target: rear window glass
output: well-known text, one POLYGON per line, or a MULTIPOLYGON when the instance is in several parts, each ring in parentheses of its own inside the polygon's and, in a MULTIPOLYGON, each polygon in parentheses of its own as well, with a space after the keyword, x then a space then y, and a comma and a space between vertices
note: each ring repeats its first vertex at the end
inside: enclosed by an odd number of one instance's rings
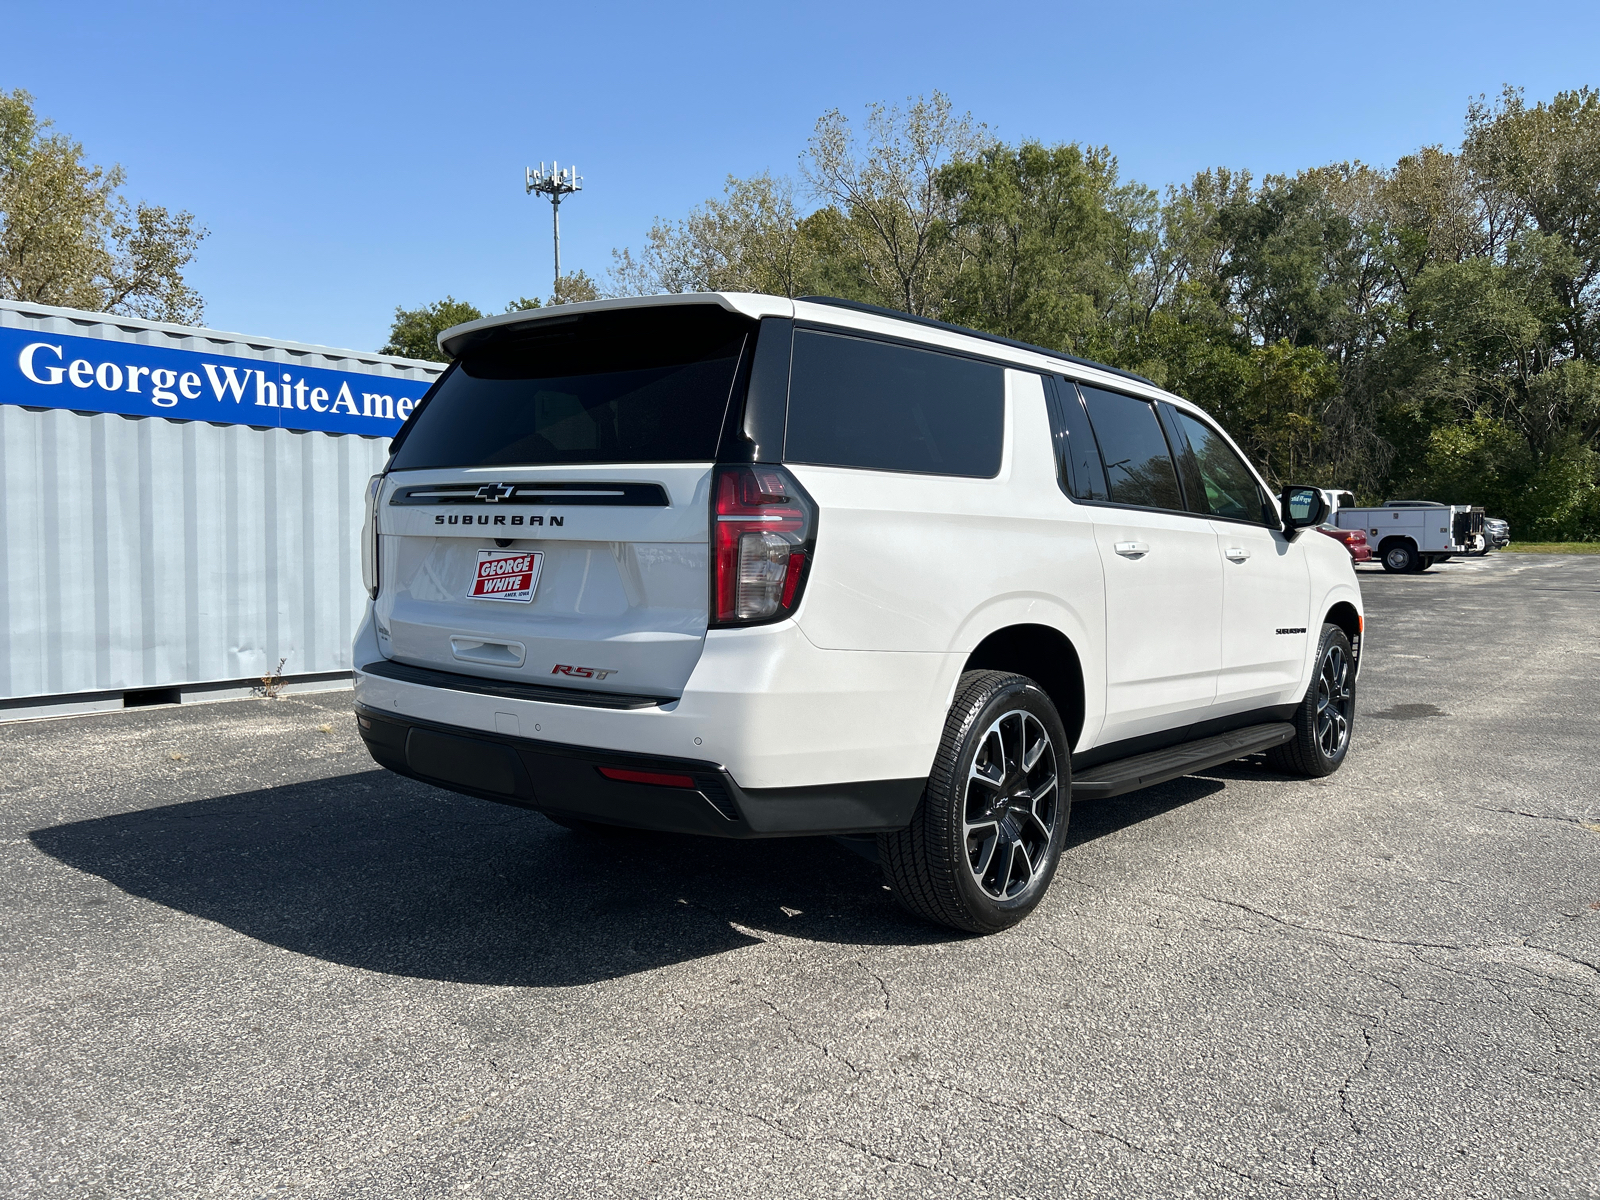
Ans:
POLYGON ((1105 466, 1112 502, 1183 511, 1184 507, 1169 448, 1153 407, 1148 402, 1086 385, 1081 388, 1105 466))
POLYGON ((755 324, 714 306, 651 308, 540 320, 465 352, 414 417, 395 452, 394 469, 538 464, 709 461, 714 459, 743 344, 755 324))
POLYGON ((801 330, 795 338, 784 458, 793 462, 933 474, 989 478, 999 472, 1004 428, 1004 375, 1001 367, 946 354, 860 338, 801 330))

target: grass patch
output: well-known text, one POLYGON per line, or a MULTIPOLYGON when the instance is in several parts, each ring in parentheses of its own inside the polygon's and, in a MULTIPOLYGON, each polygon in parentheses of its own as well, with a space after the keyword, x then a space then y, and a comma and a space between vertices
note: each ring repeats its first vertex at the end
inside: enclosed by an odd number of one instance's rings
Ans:
POLYGON ((1553 554, 1600 554, 1600 542, 1562 542, 1554 543, 1514 542, 1502 548, 1502 552, 1553 554))

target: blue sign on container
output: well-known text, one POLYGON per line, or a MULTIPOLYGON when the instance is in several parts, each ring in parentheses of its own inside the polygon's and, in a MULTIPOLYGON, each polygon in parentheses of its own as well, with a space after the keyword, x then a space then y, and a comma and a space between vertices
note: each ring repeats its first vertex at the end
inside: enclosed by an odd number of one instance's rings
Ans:
POLYGON ((111 340, 44 333, 37 330, 0 328, 0 403, 64 409, 392 437, 431 384, 431 380, 362 373, 111 340))

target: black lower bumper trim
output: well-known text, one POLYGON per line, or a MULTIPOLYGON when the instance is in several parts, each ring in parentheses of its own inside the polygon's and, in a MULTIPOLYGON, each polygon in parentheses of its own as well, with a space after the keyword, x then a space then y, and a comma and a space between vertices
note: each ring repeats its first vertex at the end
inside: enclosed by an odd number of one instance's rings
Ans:
POLYGON ((675 697, 647 696, 500 680, 414 666, 385 659, 359 667, 362 673, 411 684, 503 698, 625 710, 655 707, 671 702, 675 697))
POLYGON ((921 779, 871 781, 781 789, 742 789, 721 765, 701 760, 665 758, 592 749, 463 729, 357 708, 358 728, 375 762, 400 774, 471 796, 581 819, 645 829, 736 838, 856 834, 894 831, 909 824, 926 782, 921 779), (693 788, 614 780, 599 773, 600 766, 691 777, 693 788))

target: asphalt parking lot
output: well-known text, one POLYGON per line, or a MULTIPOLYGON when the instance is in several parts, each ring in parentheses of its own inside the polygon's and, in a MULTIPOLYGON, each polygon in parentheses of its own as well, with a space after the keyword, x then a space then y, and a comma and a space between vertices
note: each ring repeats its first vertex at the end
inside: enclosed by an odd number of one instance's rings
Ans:
POLYGON ((953 937, 900 914, 869 864, 831 841, 722 843, 673 838, 589 841, 531 814, 443 793, 376 770, 355 735, 347 694, 145 710, 0 726, 0 1190, 11 1196, 418 1196, 1413 1197, 1600 1196, 1600 558, 1498 555, 1404 577, 1363 570, 1369 630, 1352 758, 1328 781, 1289 781, 1246 761, 1131 796, 1079 805, 1054 893, 1023 927, 989 939, 953 937))

